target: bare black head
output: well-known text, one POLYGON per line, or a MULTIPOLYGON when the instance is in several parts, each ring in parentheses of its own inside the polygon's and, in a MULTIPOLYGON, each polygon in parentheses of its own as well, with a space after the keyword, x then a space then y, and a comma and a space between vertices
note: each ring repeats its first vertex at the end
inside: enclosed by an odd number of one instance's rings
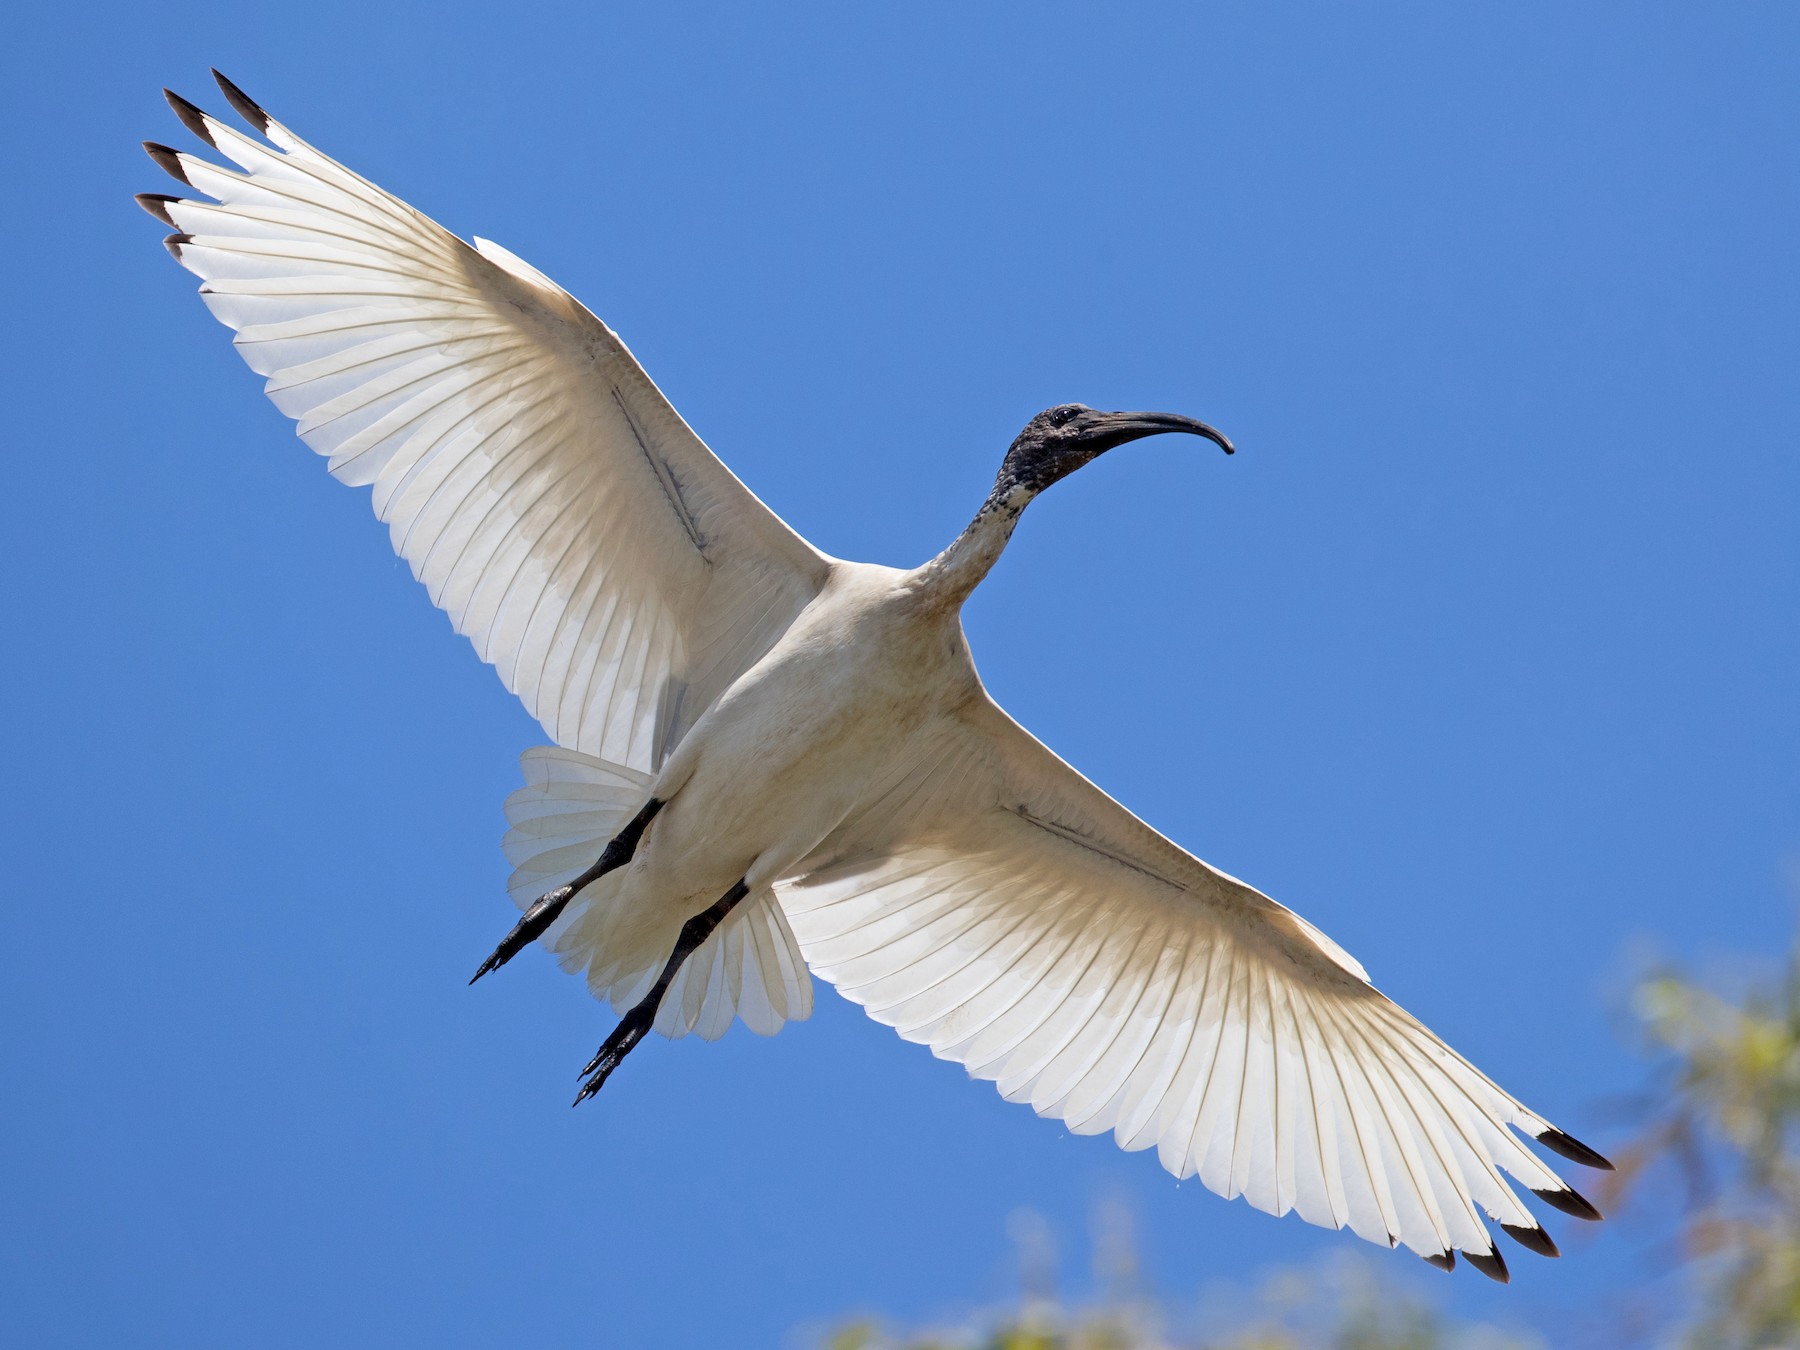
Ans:
POLYGON ((1226 436, 1204 423, 1183 416, 1160 413, 1099 411, 1080 404, 1065 404, 1043 411, 1028 422, 1008 451, 988 498, 963 532, 941 554, 915 571, 920 590, 946 604, 960 605, 999 557, 1025 507, 1039 492, 1111 449, 1130 441, 1162 433, 1183 433, 1208 438, 1229 454, 1235 449, 1226 436))
POLYGON ((1206 423, 1175 414, 1140 412, 1104 412, 1079 404, 1065 404, 1046 410, 1030 420, 1010 447, 995 484, 994 498, 1006 498, 1018 487, 1034 495, 1112 448, 1144 437, 1164 433, 1186 433, 1210 439, 1230 455, 1235 449, 1227 437, 1206 423))

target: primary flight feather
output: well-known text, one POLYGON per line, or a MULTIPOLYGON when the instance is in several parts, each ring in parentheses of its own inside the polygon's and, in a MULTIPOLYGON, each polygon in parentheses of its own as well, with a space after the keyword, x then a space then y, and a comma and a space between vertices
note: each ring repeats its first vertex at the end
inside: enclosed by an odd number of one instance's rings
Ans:
POLYGON ((1520 1137, 1593 1167, 1606 1161, 1523 1106, 1372 986, 1358 962, 1299 916, 1163 838, 1060 760, 991 702, 961 634, 960 611, 1036 494, 1112 447, 1164 431, 1227 439, 1188 417, 1061 406, 1034 417, 1013 444, 977 516, 941 555, 910 571, 832 559, 810 546, 748 491, 690 430, 612 331, 541 273, 488 240, 468 244, 302 141, 220 76, 223 93, 261 140, 168 95, 183 124, 237 168, 149 142, 151 158, 206 200, 152 193, 138 200, 175 230, 168 243, 273 399, 343 483, 369 487, 399 555, 557 743, 525 754, 526 785, 507 801, 513 898, 526 913, 476 976, 540 939, 623 1016, 583 1075, 590 1096, 648 1031, 717 1037, 735 1018, 766 1034, 811 1012, 811 970, 883 1022, 1078 1133, 1106 1133, 1225 1196, 1409 1249, 1446 1268, 1459 1252, 1490 1276, 1507 1278, 1487 1220, 1540 1254, 1557 1250, 1511 1184, 1578 1218, 1599 1217, 1520 1137))

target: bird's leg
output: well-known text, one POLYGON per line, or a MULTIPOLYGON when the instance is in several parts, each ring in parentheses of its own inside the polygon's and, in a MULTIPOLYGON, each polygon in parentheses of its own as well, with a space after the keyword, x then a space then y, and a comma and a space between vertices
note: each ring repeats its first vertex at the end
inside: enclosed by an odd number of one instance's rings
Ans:
POLYGON ((584 1080, 574 1105, 597 1093, 622 1060, 650 1031, 665 993, 683 964, 707 939, 747 893, 747 885, 741 878, 719 901, 684 925, 665 968, 645 997, 627 1012, 580 1075, 584 1080))
POLYGON ((647 827, 665 803, 652 797, 606 846, 595 863, 572 881, 538 898, 471 978, 470 984, 503 965, 548 929, 575 895, 588 884, 630 862, 647 827))

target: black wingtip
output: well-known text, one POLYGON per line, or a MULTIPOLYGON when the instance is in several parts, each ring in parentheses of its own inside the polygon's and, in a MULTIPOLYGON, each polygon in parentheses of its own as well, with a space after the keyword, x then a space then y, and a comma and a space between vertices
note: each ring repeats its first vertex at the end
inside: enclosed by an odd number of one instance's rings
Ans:
POLYGON ((152 160, 173 177, 185 185, 193 186, 180 162, 179 152, 163 144, 145 140, 143 147, 152 160))
POLYGON ((177 228, 176 223, 167 208, 167 204, 188 200, 171 194, 153 193, 137 193, 133 198, 140 207, 155 218, 171 228, 177 228))
POLYGON ((1491 1279, 1503 1284, 1510 1283, 1510 1276, 1505 1262, 1497 1248, 1484 1253, 1465 1251, 1464 1256, 1469 1264, 1491 1279))
POLYGON ((211 146, 217 148, 212 135, 206 124, 205 114, 197 106, 166 87, 163 91, 165 98, 177 116, 190 131, 211 146))
POLYGON ((1561 1130, 1549 1129, 1535 1138, 1547 1148, 1565 1158, 1592 1168, 1608 1171, 1614 1170, 1614 1166, 1607 1158, 1561 1130))
POLYGON ((165 246, 171 254, 177 261, 181 261, 181 247, 191 241, 192 236, 184 232, 177 232, 167 236, 164 241, 165 246))
POLYGON ((266 133, 271 120, 264 110, 246 95, 242 90, 215 68, 211 72, 221 91, 234 110, 261 133, 266 133))
POLYGON ((1560 1190, 1534 1189, 1532 1193, 1545 1203, 1565 1214, 1588 1221, 1600 1221, 1603 1216, 1590 1202, 1570 1187, 1560 1190))
POLYGON ((1453 1249, 1437 1254, 1425 1255, 1421 1258, 1427 1263, 1445 1272, 1453 1271, 1456 1264, 1456 1255, 1453 1249))
POLYGON ((1524 1247, 1542 1256, 1554 1258, 1560 1256, 1560 1251, 1548 1233, 1540 1227, 1533 1226, 1527 1227, 1500 1223, 1500 1227, 1504 1233, 1524 1247))

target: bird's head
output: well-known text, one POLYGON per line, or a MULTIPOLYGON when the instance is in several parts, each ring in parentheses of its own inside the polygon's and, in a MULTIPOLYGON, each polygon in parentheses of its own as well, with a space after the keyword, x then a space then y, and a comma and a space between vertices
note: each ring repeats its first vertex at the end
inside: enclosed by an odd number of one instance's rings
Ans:
POLYGON ((1227 437, 1210 425, 1181 415, 1149 412, 1105 412, 1079 404, 1063 404, 1043 411, 1029 421, 1012 444, 1003 463, 996 486, 997 493, 1018 485, 1034 495, 1109 450, 1136 439, 1163 433, 1182 433, 1200 436, 1213 441, 1229 455, 1235 448, 1227 437))

